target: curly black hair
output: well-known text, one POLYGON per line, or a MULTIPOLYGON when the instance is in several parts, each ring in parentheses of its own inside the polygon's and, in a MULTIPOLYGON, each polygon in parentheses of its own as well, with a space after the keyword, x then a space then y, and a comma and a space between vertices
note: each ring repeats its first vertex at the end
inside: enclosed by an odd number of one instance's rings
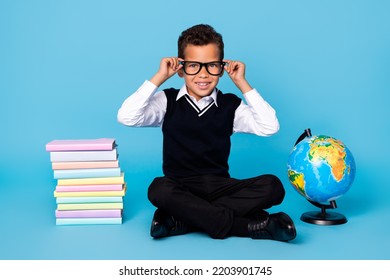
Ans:
POLYGON ((220 60, 223 60, 224 56, 224 45, 221 33, 216 32, 212 26, 205 24, 200 24, 191 27, 183 31, 179 37, 178 42, 178 57, 184 58, 184 51, 187 46, 188 45, 203 46, 212 43, 216 44, 219 49, 220 55, 220 60))

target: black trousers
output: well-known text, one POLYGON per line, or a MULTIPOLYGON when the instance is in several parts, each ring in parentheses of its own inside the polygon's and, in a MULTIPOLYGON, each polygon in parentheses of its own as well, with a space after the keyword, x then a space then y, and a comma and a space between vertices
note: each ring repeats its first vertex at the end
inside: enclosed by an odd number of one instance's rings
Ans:
POLYGON ((204 175, 195 177, 183 178, 161 177, 155 178, 149 187, 148 192, 148 197, 153 205, 180 220, 191 226, 207 233, 213 238, 223 238, 227 237, 236 219, 248 218, 265 213, 264 209, 269 208, 282 202, 285 195, 285 190, 280 180, 275 175, 262 175, 257 177, 246 179, 238 179, 222 177, 211 175, 204 175))

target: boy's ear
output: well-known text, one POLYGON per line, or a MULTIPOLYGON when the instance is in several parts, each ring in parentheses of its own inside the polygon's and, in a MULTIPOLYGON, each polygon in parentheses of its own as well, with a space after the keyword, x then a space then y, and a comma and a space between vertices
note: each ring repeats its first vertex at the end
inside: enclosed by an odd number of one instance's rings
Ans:
POLYGON ((183 75, 183 69, 182 68, 178 70, 177 74, 178 74, 180 78, 183 78, 184 73, 183 75))

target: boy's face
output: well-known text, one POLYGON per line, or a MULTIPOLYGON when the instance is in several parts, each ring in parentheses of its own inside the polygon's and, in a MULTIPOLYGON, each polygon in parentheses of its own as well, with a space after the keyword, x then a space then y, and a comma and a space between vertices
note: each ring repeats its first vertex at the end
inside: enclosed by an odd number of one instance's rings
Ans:
MULTIPOLYGON (((217 85, 222 74, 218 76, 210 75, 207 71, 205 66, 203 66, 200 71, 200 72, 195 75, 188 75, 184 73, 183 69, 179 69, 179 76, 184 78, 188 93, 194 97, 198 100, 206 96, 210 95, 213 90, 217 85)), ((212 43, 204 46, 187 45, 184 51, 184 61, 194 61, 202 63, 206 63, 211 62, 220 61, 220 53, 218 48, 216 44, 212 43)))

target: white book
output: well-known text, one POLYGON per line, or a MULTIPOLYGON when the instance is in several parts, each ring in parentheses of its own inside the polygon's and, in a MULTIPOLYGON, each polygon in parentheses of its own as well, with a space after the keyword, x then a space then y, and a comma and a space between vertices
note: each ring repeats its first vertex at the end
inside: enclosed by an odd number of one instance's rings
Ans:
POLYGON ((50 152, 50 158, 51 162, 59 162, 82 161, 102 161, 117 160, 117 152, 116 147, 115 149, 108 151, 70 151, 54 152, 50 152))
POLYGON ((114 203, 118 202, 119 203, 123 203, 123 197, 118 197, 115 196, 111 197, 57 197, 56 199, 56 203, 59 204, 68 204, 77 203, 75 204, 82 203, 106 203, 104 202, 110 203, 114 203))

